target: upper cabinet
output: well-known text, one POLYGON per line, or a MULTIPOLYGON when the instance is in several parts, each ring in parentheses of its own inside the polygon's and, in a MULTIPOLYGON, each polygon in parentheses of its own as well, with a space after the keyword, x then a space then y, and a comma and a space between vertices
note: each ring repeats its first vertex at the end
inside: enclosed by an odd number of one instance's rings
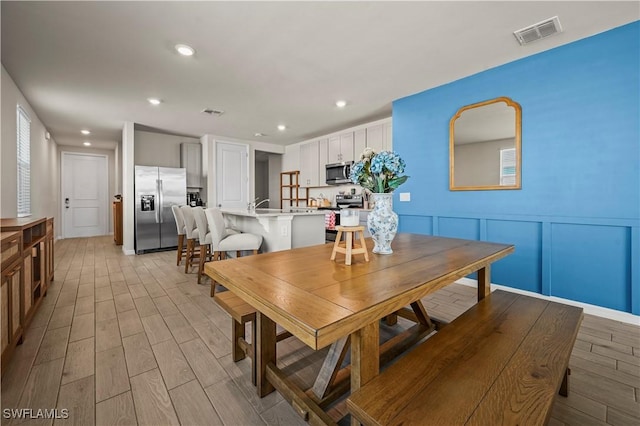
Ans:
POLYGON ((371 147, 377 152, 385 150, 392 150, 392 131, 391 122, 387 120, 382 120, 368 126, 361 126, 355 130, 343 132, 312 141, 304 142, 296 145, 291 155, 296 161, 296 166, 300 171, 300 186, 304 187, 325 186, 326 182, 325 165, 329 164, 359 160, 362 153, 366 147, 371 147))
POLYGON ((342 134, 330 137, 328 144, 328 163, 334 163, 352 161, 354 160, 354 132, 348 132, 342 134))
POLYGON ((359 129, 354 132, 354 160, 356 161, 360 159, 360 156, 366 147, 368 146, 367 141, 367 133, 366 129, 359 129))
POLYGON ((392 124, 393 123, 389 122, 383 124, 384 129, 384 133, 383 144, 385 150, 389 150, 389 151, 393 150, 392 129, 392 124))
POLYGON ((202 148, 200 143, 181 143, 180 158, 180 163, 181 167, 186 169, 187 183, 187 187, 194 188, 201 188, 202 186, 201 180, 202 174, 202 148))
POLYGON ((366 137, 367 147, 371 148, 377 152, 384 150, 384 124, 377 124, 366 128, 366 137))
POLYGON ((305 143, 300 145, 300 179, 299 184, 304 187, 305 186, 319 186, 319 141, 312 141, 314 142, 305 143))

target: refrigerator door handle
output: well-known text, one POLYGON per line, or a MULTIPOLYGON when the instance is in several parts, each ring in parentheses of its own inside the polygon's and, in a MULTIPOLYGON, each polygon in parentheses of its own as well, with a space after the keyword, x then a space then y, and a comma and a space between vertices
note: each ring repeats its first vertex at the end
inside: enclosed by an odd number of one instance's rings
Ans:
POLYGON ((158 200, 157 205, 155 209, 155 221, 156 223, 160 223, 160 210, 162 203, 161 205, 160 192, 160 180, 156 180, 156 186, 157 202, 158 200))
POLYGON ((163 188, 163 181, 161 178, 158 182, 159 205, 158 211, 159 223, 163 223, 164 222, 163 217, 164 199, 163 188))

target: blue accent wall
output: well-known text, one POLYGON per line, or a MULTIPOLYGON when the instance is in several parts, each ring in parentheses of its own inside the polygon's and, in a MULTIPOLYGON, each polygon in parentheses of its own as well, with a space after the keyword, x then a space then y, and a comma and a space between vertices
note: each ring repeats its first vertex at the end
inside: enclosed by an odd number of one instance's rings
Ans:
POLYGON ((407 161, 407 172, 411 177, 397 192, 411 192, 411 202, 394 201, 394 208, 400 216, 400 231, 512 243, 516 245, 516 253, 494 264, 491 281, 507 286, 588 303, 640 315, 640 137, 640 20, 619 28, 513 62, 393 102, 393 148, 407 161), (493 191, 449 191, 449 121, 460 107, 502 96, 509 97, 522 106, 522 189, 493 191))

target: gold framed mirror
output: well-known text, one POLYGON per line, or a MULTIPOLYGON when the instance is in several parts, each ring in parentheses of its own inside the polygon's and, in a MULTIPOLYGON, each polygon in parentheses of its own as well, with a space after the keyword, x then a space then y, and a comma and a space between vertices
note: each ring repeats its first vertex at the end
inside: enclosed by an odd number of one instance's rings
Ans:
POLYGON ((449 178, 451 191, 474 190, 505 190, 521 188, 521 105, 506 97, 501 97, 461 107, 450 121, 450 157, 449 178))

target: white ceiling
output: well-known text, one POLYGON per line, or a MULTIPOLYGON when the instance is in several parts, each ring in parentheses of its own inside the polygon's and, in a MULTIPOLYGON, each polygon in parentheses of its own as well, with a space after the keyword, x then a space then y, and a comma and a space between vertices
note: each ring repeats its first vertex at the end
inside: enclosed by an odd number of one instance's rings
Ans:
POLYGON ((1 2, 2 62, 59 145, 78 145, 87 139, 78 132, 83 128, 91 128, 94 147, 113 147, 120 139, 124 121, 130 121, 159 130, 198 137, 207 133, 248 140, 259 140, 285 145, 390 115, 392 101, 478 72, 640 19, 639 2, 610 2, 254 2, 1 2), (566 32, 522 47, 516 41, 511 32, 558 14, 566 32), (185 42, 197 50, 193 58, 179 57, 172 46, 185 42), (225 110, 224 115, 216 118, 199 112, 205 108, 225 110), (148 97, 158 97, 164 102, 156 108, 146 103, 148 97), (350 102, 343 111, 333 106, 338 98, 350 102), (289 126, 284 133, 275 128, 280 122, 289 126), (257 131, 269 135, 259 139, 253 136, 257 131))

